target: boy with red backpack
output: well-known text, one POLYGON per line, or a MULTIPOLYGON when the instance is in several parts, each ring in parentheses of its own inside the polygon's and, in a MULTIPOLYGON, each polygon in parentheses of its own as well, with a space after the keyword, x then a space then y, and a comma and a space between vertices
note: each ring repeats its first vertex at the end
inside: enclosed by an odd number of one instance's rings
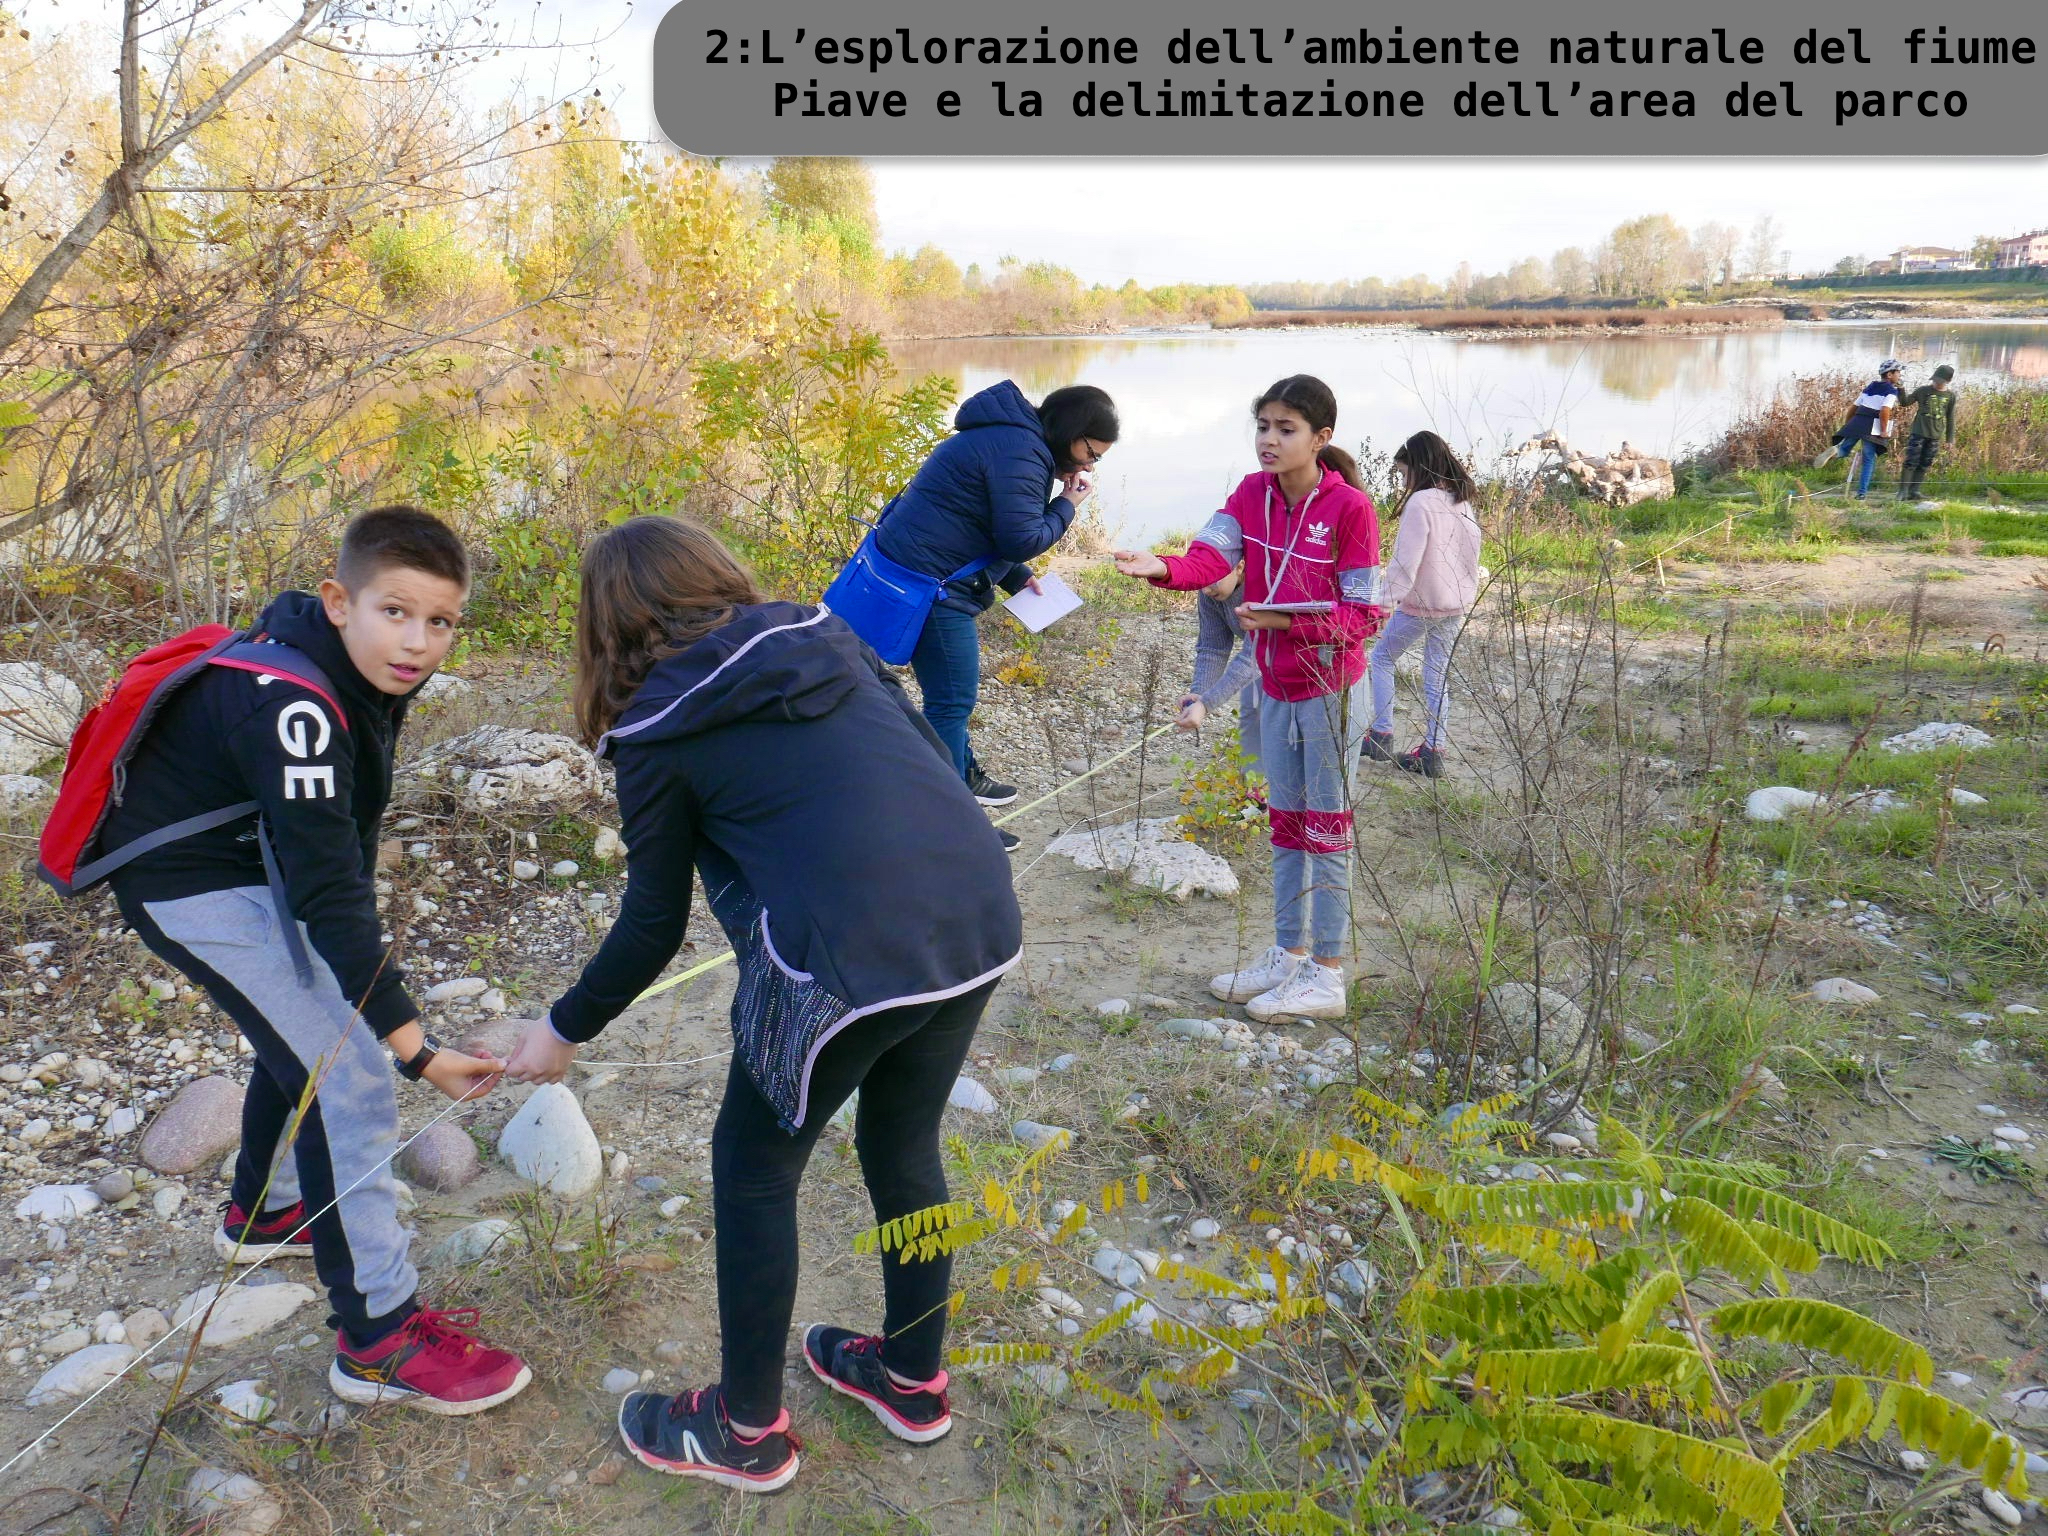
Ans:
POLYGON ((335 571, 314 594, 283 592, 246 636, 209 625, 141 655, 74 736, 64 782, 42 840, 41 875, 65 895, 110 881, 123 916, 152 951, 203 989, 251 1043, 255 1063, 243 1105, 243 1141, 216 1249, 238 1263, 310 1253, 329 1295, 338 1342, 329 1385, 347 1402, 405 1401, 444 1416, 480 1412, 519 1393, 532 1375, 517 1355, 485 1347, 465 1330, 474 1313, 437 1312, 420 1304, 389 1163, 398 1145, 399 1119, 392 1068, 457 1100, 490 1090, 503 1064, 445 1049, 424 1032, 383 939, 373 885, 378 828, 390 793, 395 739, 410 699, 446 656, 468 591, 468 556, 453 531, 425 512, 395 505, 360 514, 345 529, 335 571), (288 1150, 283 1136, 310 1083, 311 1103, 288 1150))

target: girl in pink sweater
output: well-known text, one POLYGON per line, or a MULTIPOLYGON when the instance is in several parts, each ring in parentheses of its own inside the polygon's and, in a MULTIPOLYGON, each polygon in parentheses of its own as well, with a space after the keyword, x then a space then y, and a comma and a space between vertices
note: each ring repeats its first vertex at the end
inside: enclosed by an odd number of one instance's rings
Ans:
POLYGON ((1212 978, 1211 992, 1264 1022, 1343 1017, 1347 1007, 1343 960, 1350 928, 1350 866, 1355 769, 1366 720, 1366 643, 1379 626, 1379 537, 1376 516, 1351 455, 1330 445, 1336 418, 1335 396, 1321 380, 1297 374, 1272 385, 1254 405, 1260 472, 1245 478, 1181 557, 1118 550, 1114 558, 1121 573, 1182 591, 1207 586, 1245 562, 1239 619, 1253 647, 1263 695, 1258 708, 1260 764, 1266 777, 1275 879, 1275 945, 1251 967, 1212 978))
POLYGON ((1361 754, 1432 778, 1441 776, 1447 676, 1454 644, 1478 592, 1481 531, 1470 504, 1477 494, 1471 476, 1442 438, 1424 430, 1406 441, 1393 458, 1409 489, 1397 527, 1393 557, 1383 580, 1383 600, 1396 610, 1373 649, 1370 666, 1373 717, 1361 754), (1423 643, 1424 741, 1410 752, 1397 757, 1393 750, 1394 665, 1397 658, 1419 639, 1423 643))

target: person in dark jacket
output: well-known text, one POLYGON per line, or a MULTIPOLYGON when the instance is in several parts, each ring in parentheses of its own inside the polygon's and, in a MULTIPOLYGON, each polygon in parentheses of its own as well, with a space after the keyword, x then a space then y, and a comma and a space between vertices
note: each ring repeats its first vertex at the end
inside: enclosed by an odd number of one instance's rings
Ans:
POLYGON ((464 1329, 465 1315, 422 1307, 389 1164, 398 1146, 399 1109, 386 1048, 407 1074, 458 1100, 489 1091, 503 1064, 438 1047, 426 1034, 383 939, 373 883, 378 828, 391 790, 394 745, 410 699, 448 653, 468 588, 468 557, 454 533, 430 515, 405 506, 366 511, 345 529, 334 574, 315 595, 286 591, 265 608, 256 630, 311 660, 329 687, 214 665, 170 696, 134 755, 102 841, 116 848, 191 816, 255 800, 259 811, 142 854, 110 877, 121 914, 150 950, 199 985, 248 1040, 255 1058, 242 1109, 242 1144, 216 1249, 234 1263, 312 1254, 339 1329, 329 1386, 348 1402, 404 1401, 443 1416, 474 1413, 515 1396, 532 1377, 517 1355, 484 1347, 464 1329), (314 964, 302 983, 282 927, 287 916, 303 927, 314 964), (266 873, 259 821, 273 848, 289 913, 280 914, 266 873), (311 1084, 311 1103, 287 1149, 286 1131, 311 1084))
MULTIPOLYGON (((693 871, 739 962, 731 1019, 735 1045, 712 1147, 722 1376, 699 1392, 627 1395, 618 1422, 628 1449, 647 1467, 753 1492, 773 1491, 796 1475, 798 1450, 780 1392, 798 1269, 796 1191, 809 1155, 833 1113, 859 1088, 854 1139, 878 1224, 946 1202, 939 1121, 982 1013, 1000 977, 1021 958, 1022 924, 1003 847, 940 743, 890 672, 842 620, 820 608, 764 600, 744 567, 709 533, 681 518, 637 517, 593 540, 584 554, 578 628, 577 716, 585 737, 615 763, 629 883, 617 921, 575 985, 525 1031, 506 1071, 516 1081, 559 1082, 578 1049, 630 1005, 678 953, 690 914, 693 871)), ((804 1334, 805 1360, 825 1384, 860 1401, 899 1439, 935 1441, 951 1427, 941 1355, 951 1274, 944 1257, 910 1264, 892 1251, 883 1259, 884 1323, 879 1335, 819 1324, 804 1334)))
POLYGON ((993 604, 997 585, 1012 595, 1034 581, 1028 563, 1062 539, 1093 487, 1091 472, 1118 437, 1115 405, 1103 390, 1082 384, 1055 390, 1037 407, 1008 379, 968 397, 956 414, 956 433, 939 444, 882 519, 875 537, 881 553, 911 570, 942 580, 978 559, 993 558, 995 564, 962 581, 949 582, 927 620, 910 664, 922 691, 924 714, 981 805, 1000 806, 1016 799, 1016 789, 985 774, 972 751, 967 726, 978 699, 980 659, 976 619, 993 604), (1047 500, 1056 478, 1060 493, 1047 500))

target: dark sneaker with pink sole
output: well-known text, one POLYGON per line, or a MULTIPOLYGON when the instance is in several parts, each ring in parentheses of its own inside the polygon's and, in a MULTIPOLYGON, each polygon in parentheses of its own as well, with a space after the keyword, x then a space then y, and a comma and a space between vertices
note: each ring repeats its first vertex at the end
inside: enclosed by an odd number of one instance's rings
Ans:
POLYGON ((669 1475, 697 1478, 743 1492, 768 1493, 782 1488, 798 1474, 801 1442, 791 1430, 786 1409, 757 1438, 745 1439, 735 1431, 725 1409, 722 1390, 715 1387, 668 1396, 655 1393, 630 1393, 623 1399, 618 1417, 619 1432, 631 1454, 647 1468, 669 1475))
POLYGON ((827 1325, 813 1325, 805 1331, 803 1350, 812 1373, 829 1387, 864 1404, 893 1436, 912 1443, 931 1443, 948 1433, 952 1424, 946 1392, 948 1377, 943 1371, 930 1381, 908 1390, 896 1384, 882 1363, 880 1350, 882 1339, 827 1325))

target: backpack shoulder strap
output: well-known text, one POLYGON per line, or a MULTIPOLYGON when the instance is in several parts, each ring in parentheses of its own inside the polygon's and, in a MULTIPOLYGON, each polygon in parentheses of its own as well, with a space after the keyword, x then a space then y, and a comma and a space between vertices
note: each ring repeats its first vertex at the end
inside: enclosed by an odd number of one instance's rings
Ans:
POLYGON ((343 730, 349 729, 347 710, 340 703, 336 689, 322 668, 302 652, 284 643, 264 639, 251 631, 207 658, 211 665, 294 681, 317 694, 334 710, 343 730))

